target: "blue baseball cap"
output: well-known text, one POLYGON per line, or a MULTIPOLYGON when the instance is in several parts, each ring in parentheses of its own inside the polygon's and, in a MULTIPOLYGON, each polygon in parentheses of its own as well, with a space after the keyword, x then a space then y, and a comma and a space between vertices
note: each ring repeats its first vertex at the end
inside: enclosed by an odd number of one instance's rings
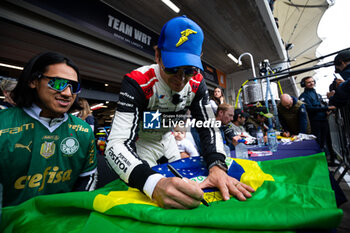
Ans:
POLYGON ((158 43, 158 47, 161 51, 161 55, 163 63, 166 68, 170 68, 184 66, 192 66, 197 67, 203 70, 203 68, 200 57, 201 55, 204 36, 202 29, 193 21, 185 16, 181 16, 172 19, 167 22, 162 28, 158 43))

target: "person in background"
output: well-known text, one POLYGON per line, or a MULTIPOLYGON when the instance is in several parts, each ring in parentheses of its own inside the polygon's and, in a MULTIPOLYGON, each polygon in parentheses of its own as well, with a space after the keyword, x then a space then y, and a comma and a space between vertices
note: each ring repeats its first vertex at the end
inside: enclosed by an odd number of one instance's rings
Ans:
POLYGON ((178 124, 173 130, 174 135, 180 154, 181 158, 194 157, 199 156, 199 154, 192 142, 187 139, 186 136, 186 128, 184 127, 180 127, 178 124))
POLYGON ((190 180, 184 180, 177 177, 167 178, 152 170, 148 161, 162 163, 171 162, 174 156, 179 153, 174 137, 170 137, 170 129, 161 125, 160 116, 165 117, 170 121, 177 115, 185 115, 190 108, 192 118, 202 122, 213 120, 214 115, 209 103, 209 98, 206 84, 200 71, 203 67, 200 59, 204 37, 202 29, 194 22, 185 16, 181 16, 172 19, 163 26, 155 51, 155 58, 156 64, 141 67, 125 75, 122 83, 118 105, 107 144, 106 153, 107 160, 115 172, 130 186, 138 189, 146 194, 150 199, 155 200, 160 207, 167 208, 187 209, 198 207, 203 196, 202 188, 217 187, 220 191, 224 200, 229 200, 230 194, 242 201, 251 196, 252 188, 227 175, 227 169, 220 132, 217 127, 197 127, 203 147, 203 156, 209 171, 208 177, 200 184, 190 180))
MULTIPOLYGON (((255 137, 258 135, 256 135, 259 128, 263 131, 263 132, 266 137, 267 129, 268 131, 268 126, 265 124, 266 120, 272 116, 270 115, 265 107, 255 107, 252 111, 252 113, 248 118, 244 126, 246 130, 251 136, 255 137)), ((265 143, 267 139, 264 136, 265 141, 265 143)))
POLYGON ((282 94, 280 97, 280 102, 277 107, 278 109, 278 114, 280 122, 284 131, 282 136, 289 137, 294 135, 298 135, 300 133, 307 134, 311 134, 311 128, 310 123, 306 109, 305 104, 301 101, 294 97, 287 94, 282 94))
POLYGON ((311 133, 317 137, 316 141, 317 141, 321 149, 324 149, 329 129, 327 116, 328 112, 336 108, 335 106, 328 106, 322 99, 321 95, 317 93, 315 89, 314 90, 315 84, 315 80, 310 76, 306 76, 301 81, 301 86, 305 88, 303 93, 299 96, 299 100, 305 103, 307 111, 311 126, 311 133))
MULTIPOLYGON (((216 121, 220 122, 221 123, 220 130, 222 140, 224 143, 223 147, 228 147, 228 150, 235 150, 235 147, 238 143, 239 138, 240 140, 240 136, 236 136, 233 131, 229 129, 229 122, 230 124, 233 119, 234 115, 234 108, 231 104, 223 103, 218 106, 217 112, 215 117, 216 121)), ((195 142, 195 143, 199 149, 200 154, 201 152, 201 146, 198 134, 197 132, 192 130, 192 135, 194 136, 195 142)))
POLYGON ((4 206, 10 206, 17 205, 31 198, 40 195, 78 191, 86 191, 94 189, 96 181, 96 151, 94 135, 88 124, 79 118, 67 113, 80 90, 80 81, 78 68, 71 60, 63 55, 53 52, 40 53, 31 59, 24 68, 18 80, 18 84, 11 94, 17 106, 0 111, 0 119, 12 119, 0 121, 0 159, 0 183, 4 185, 3 202, 4 206))
POLYGON ((77 116, 81 119, 85 121, 89 124, 93 131, 97 130, 97 127, 95 127, 96 123, 97 123, 92 113, 90 106, 88 102, 85 98, 79 98, 78 103, 82 109, 78 114, 77 116))
POLYGON ((337 56, 335 57, 334 61, 335 69, 335 73, 339 73, 344 81, 343 83, 340 79, 337 84, 336 82, 336 87, 335 91, 330 91, 327 95, 328 99, 329 97, 329 104, 332 105, 339 107, 344 106, 350 99, 350 51, 348 50, 344 50, 346 51, 339 52, 337 56))
POLYGON ((225 102, 224 95, 222 89, 220 87, 216 87, 214 90, 214 93, 211 100, 210 99, 210 104, 214 112, 214 114, 216 114, 218 106, 223 103, 225 102))
MULTIPOLYGON (((331 130, 329 130, 327 137, 326 143, 329 150, 330 155, 329 157, 328 166, 337 166, 340 164, 336 162, 337 155, 332 145, 331 130)), ((341 84, 344 82, 345 82, 342 78, 336 77, 335 77, 333 81, 329 86, 329 92, 327 92, 327 98, 328 98, 332 97, 335 93, 336 90, 339 86, 341 84)), ((338 105, 340 108, 339 104, 333 103, 330 104, 338 105)), ((332 112, 333 116, 335 117, 335 112, 332 112)))
POLYGON ((339 86, 341 83, 345 82, 344 79, 336 77, 336 79, 335 77, 333 81, 329 86, 329 92, 327 94, 328 99, 331 96, 333 96, 336 90, 339 86), (328 94, 331 92, 333 92, 333 94, 331 95, 328 94))
POLYGON ((350 50, 346 50, 338 53, 336 57, 334 59, 335 73, 339 73, 340 76, 346 81, 350 79, 350 50))
POLYGON ((247 131, 245 130, 244 126, 246 121, 249 117, 249 114, 245 112, 241 109, 236 109, 235 108, 234 113, 233 121, 228 124, 228 130, 230 130, 232 131, 234 135, 238 136, 245 135, 249 135, 247 131))
POLYGON ((17 81, 14 79, 3 78, 0 83, 0 88, 4 96, 5 97, 3 101, 0 102, 0 109, 4 109, 15 106, 16 105, 14 101, 12 100, 11 93, 16 86, 17 85, 17 81))
MULTIPOLYGON (((242 138, 238 135, 235 135, 233 131, 229 128, 229 124, 233 124, 230 122, 233 120, 234 116, 234 108, 231 104, 223 103, 218 106, 217 112, 215 116, 216 121, 220 122, 221 123, 220 130, 222 140, 224 143, 223 147, 228 147, 228 150, 235 150, 235 146, 238 144, 238 140, 242 138)), ((200 142, 199 135, 196 129, 194 128, 195 129, 191 129, 192 136, 193 136, 196 147, 197 147, 200 154, 202 153, 202 147, 203 147, 200 142)))
POLYGON ((220 130, 222 135, 222 139, 226 141, 226 145, 231 149, 229 150, 234 150, 236 145, 238 144, 238 140, 241 139, 240 136, 235 135, 233 131, 229 129, 229 123, 233 120, 234 116, 234 108, 232 105, 225 103, 219 105, 218 110, 217 108, 216 120, 221 122, 221 125, 220 130))

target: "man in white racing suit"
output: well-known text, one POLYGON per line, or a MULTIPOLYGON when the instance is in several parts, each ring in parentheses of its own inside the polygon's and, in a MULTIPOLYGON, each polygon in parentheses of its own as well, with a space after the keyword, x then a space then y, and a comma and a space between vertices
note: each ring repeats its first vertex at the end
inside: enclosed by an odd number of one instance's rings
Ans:
POLYGON ((230 194, 235 196, 240 200, 246 200, 246 197, 251 197, 252 188, 227 175, 227 169, 221 136, 217 126, 215 128, 215 117, 209 103, 209 98, 207 88, 202 76, 199 71, 203 69, 200 58, 204 37, 201 28, 194 22, 185 16, 181 16, 172 19, 163 26, 156 50, 155 55, 156 64, 139 68, 125 75, 123 80, 116 112, 106 150, 106 157, 108 162, 113 169, 129 186, 137 188, 164 208, 194 208, 198 206, 203 197, 203 188, 216 187, 220 190, 224 200, 229 200, 230 194), (180 158, 178 150, 174 139, 170 132, 172 126, 172 122, 176 122, 178 116, 184 115, 189 108, 200 136, 203 155, 209 170, 209 174, 206 180, 199 184, 193 181, 176 177, 166 178, 154 171, 149 167, 162 163, 170 162, 180 158))

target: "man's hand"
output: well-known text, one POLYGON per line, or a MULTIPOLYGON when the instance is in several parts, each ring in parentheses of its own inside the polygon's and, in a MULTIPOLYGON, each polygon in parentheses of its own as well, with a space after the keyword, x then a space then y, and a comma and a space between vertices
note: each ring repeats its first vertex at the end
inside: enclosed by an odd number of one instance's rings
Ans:
POLYGON ((239 136, 234 136, 232 139, 232 143, 235 147, 236 146, 239 144, 238 141, 239 140, 241 139, 241 136, 237 135, 239 136))
POLYGON ((329 106, 328 105, 328 110, 332 110, 336 109, 336 106, 331 106, 333 105, 329 106))
POLYGON ((331 92, 327 92, 326 96, 327 94, 327 98, 329 98, 333 96, 334 96, 335 92, 333 89, 331 92))
POLYGON ((186 152, 180 152, 180 155, 182 159, 184 158, 188 158, 191 156, 186 152))
POLYGON ((285 137, 290 137, 290 135, 291 137, 290 132, 286 131, 282 133, 282 136, 285 137))
POLYGON ((167 209, 173 208, 180 209, 190 209, 198 207, 200 204, 204 194, 198 183, 194 181, 185 178, 183 179, 175 177, 170 178, 162 178, 157 184, 153 192, 152 196, 157 202, 160 207, 167 209))
POLYGON ((264 142, 267 143, 268 139, 266 135, 262 138, 264 138, 264 142))
POLYGON ((251 192, 255 192, 255 190, 251 187, 238 181, 238 180, 227 175, 227 173, 217 166, 215 166, 210 169, 209 174, 206 180, 205 180, 201 183, 199 185, 202 189, 207 188, 213 187, 217 187, 220 191, 225 201, 230 199, 230 194, 234 196, 239 200, 243 201, 246 200, 246 197, 252 197, 251 192))

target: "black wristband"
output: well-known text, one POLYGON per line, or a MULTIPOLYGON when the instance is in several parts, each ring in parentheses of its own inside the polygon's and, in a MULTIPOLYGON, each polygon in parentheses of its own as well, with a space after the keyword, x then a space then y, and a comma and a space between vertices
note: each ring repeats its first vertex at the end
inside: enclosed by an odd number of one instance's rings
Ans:
POLYGON ((228 167, 225 162, 222 162, 221 160, 217 160, 215 161, 208 166, 208 170, 210 170, 212 167, 217 166, 226 172, 227 172, 228 168, 228 167))

